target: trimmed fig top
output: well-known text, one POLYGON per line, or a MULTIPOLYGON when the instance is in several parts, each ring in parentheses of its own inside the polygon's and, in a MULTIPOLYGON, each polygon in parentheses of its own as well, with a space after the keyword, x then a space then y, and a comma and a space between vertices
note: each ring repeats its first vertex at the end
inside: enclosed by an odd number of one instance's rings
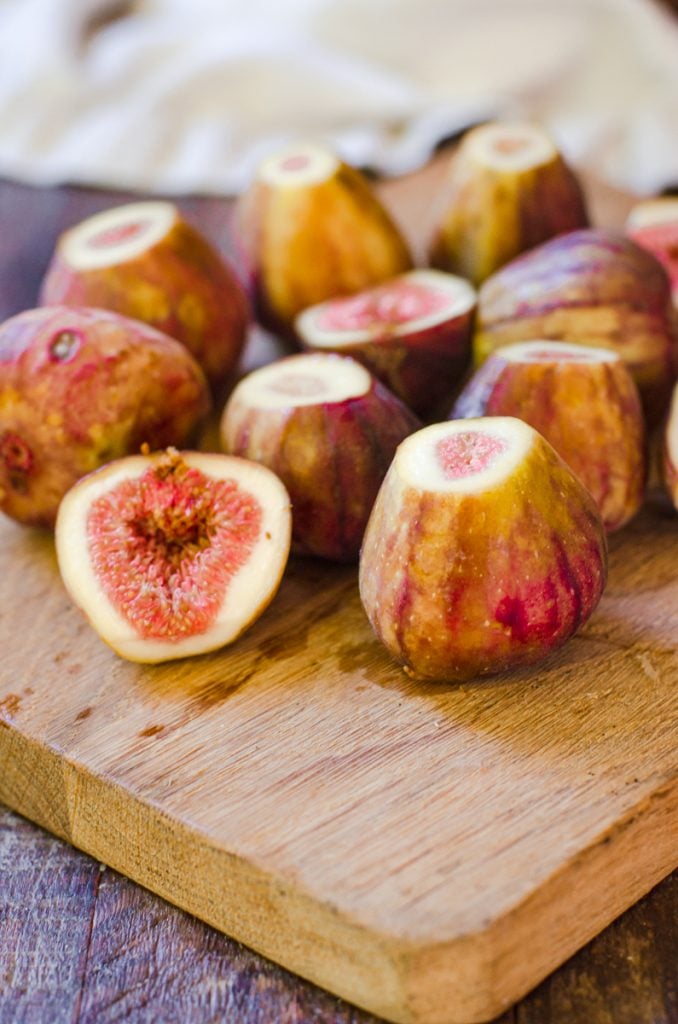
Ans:
POLYGON ((323 182, 332 177, 340 166, 339 160, 331 150, 315 143, 308 142, 289 146, 262 161, 258 171, 258 179, 263 183, 279 188, 299 188, 323 182))
POLYGON ((619 354, 611 350, 602 348, 545 339, 511 344, 502 347, 497 353, 499 357, 507 361, 517 363, 558 363, 562 362, 579 363, 621 362, 619 354))
POLYGON ((287 408, 340 402, 363 395, 372 387, 373 379, 368 371, 352 358, 326 353, 310 353, 292 356, 275 362, 251 373, 240 382, 233 394, 248 404, 258 408, 287 408))
POLYGON ((555 159, 558 155, 555 145, 543 130, 532 124, 519 122, 485 124, 469 133, 464 143, 468 154, 475 162, 491 168, 507 171, 517 171, 546 164, 555 159))
POLYGON ((147 201, 116 207, 90 217, 64 233, 59 242, 59 254, 71 267, 82 270, 96 269, 121 263, 139 256, 162 240, 179 218, 178 210, 172 203, 161 201, 147 201))
POLYGON ((528 453, 532 445, 535 431, 522 421, 509 417, 487 417, 435 424, 413 434, 402 442, 396 454, 393 466, 405 485, 426 491, 473 494, 491 489, 510 475, 528 453))
POLYGON ((339 345, 349 345, 381 336, 396 337, 407 335, 445 323, 471 311, 475 305, 476 295, 474 288, 463 278, 436 270, 415 270, 400 275, 385 283, 356 295, 330 300, 306 309, 297 319, 295 326, 300 337, 312 346, 333 348, 339 345))
POLYGON ((671 197, 667 196, 643 201, 635 205, 630 212, 626 222, 627 229, 632 230, 658 225, 673 224, 678 230, 678 197, 671 197))

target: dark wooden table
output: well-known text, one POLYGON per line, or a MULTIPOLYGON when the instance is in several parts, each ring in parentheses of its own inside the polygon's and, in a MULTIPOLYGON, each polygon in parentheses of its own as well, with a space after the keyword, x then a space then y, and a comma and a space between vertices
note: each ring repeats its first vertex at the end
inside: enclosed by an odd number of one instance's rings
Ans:
MULTIPOLYGON (((180 911, 0 806, 0 1024, 103 1024, 125 1021, 135 1024, 208 1024, 367 1024, 375 1019, 279 968, 180 911)), ((678 1024, 678 873, 674 873, 503 1017, 497 1024, 678 1024)), ((121 194, 73 188, 35 189, 0 181, 0 320, 36 303, 38 286, 59 231, 83 217, 129 198, 121 194)), ((421 224, 439 165, 413 181, 386 185, 384 197, 396 207, 407 230, 421 224)), ((228 251, 229 203, 215 199, 187 199, 181 208, 222 247, 228 251)), ((593 213, 598 224, 618 221, 627 199, 593 184, 593 213)))

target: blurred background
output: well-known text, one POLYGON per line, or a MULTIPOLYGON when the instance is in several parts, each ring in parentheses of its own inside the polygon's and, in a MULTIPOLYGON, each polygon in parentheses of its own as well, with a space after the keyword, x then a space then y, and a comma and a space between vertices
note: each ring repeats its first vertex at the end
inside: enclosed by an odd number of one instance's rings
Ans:
POLYGON ((77 183, 161 193, 232 194, 243 188, 261 156, 284 140, 313 136, 333 142, 347 160, 390 176, 421 166, 440 143, 474 122, 491 117, 528 117, 547 125, 570 159, 618 188, 649 194, 678 184, 678 22, 675 3, 655 0, 389 0, 135 0, 0 0, 0 175, 39 185, 77 183))

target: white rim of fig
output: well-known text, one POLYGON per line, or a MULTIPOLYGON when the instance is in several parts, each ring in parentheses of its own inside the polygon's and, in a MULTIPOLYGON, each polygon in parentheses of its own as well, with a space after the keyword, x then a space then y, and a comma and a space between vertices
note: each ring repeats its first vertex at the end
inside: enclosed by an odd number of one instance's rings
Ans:
POLYGON ((559 355, 563 362, 571 365, 582 364, 609 363, 620 363, 620 355, 612 350, 596 347, 546 339, 513 343, 502 347, 495 352, 498 356, 506 361, 516 363, 542 363, 546 366, 550 363, 559 363, 559 355), (546 353, 550 358, 541 358, 539 353, 546 353))
POLYGON ((173 204, 165 201, 146 201, 117 207, 102 212, 91 217, 65 232, 59 243, 60 256, 74 269, 86 270, 101 268, 122 263, 141 255, 165 238, 179 218, 178 210, 173 204), (123 230, 127 224, 131 227, 139 226, 132 235, 110 243, 96 244, 96 238, 118 230, 123 230))
POLYGON ((233 393, 232 400, 239 400, 248 406, 261 409, 285 409, 297 407, 332 404, 363 396, 371 389, 373 382, 371 374, 358 362, 348 357, 329 353, 309 353, 289 357, 275 362, 252 372, 239 383, 233 393))
POLYGON ((289 495, 278 477, 264 466, 233 456, 182 452, 182 461, 214 480, 233 479, 256 497, 262 510, 260 534, 248 561, 230 580, 224 602, 216 619, 207 632, 175 641, 143 639, 110 602, 93 570, 87 543, 87 516, 93 502, 123 482, 136 479, 159 461, 160 456, 131 456, 110 464, 80 481, 64 496, 58 513, 55 537, 58 562, 64 584, 72 599, 84 612, 95 630, 121 656, 141 663, 153 663, 196 655, 217 649, 236 639, 262 612, 277 589, 286 563, 291 537, 291 516, 289 495))
POLYGON ((401 338, 453 320, 471 311, 477 302, 476 290, 467 280, 461 277, 432 269, 418 269, 399 275, 386 284, 349 297, 330 300, 308 308, 299 315, 295 322, 295 329, 305 344, 319 348, 332 348, 359 343, 373 338, 378 321, 372 327, 353 330, 327 330, 318 326, 318 321, 328 309, 341 302, 351 303, 363 296, 367 297, 376 293, 386 293, 391 286, 395 288, 402 283, 413 283, 434 291, 446 293, 451 303, 448 307, 423 316, 413 318, 389 328, 389 337, 401 338))
POLYGON ((483 417, 467 420, 456 420, 431 425, 409 436, 398 447, 392 467, 405 486, 421 491, 445 493, 470 494, 485 492, 499 485, 517 469, 531 449, 537 434, 535 430, 522 421, 512 417, 483 417), (441 441, 458 435, 472 433, 499 440, 505 444, 505 449, 493 456, 487 466, 471 474, 457 477, 447 477, 440 466, 437 446, 441 441))
POLYGON ((550 162, 558 156, 558 152, 552 140, 543 130, 532 124, 521 122, 506 122, 482 125, 470 132, 464 144, 464 149, 475 162, 498 170, 517 171, 539 166, 550 162))
POLYGON ((317 143, 305 142, 288 146, 263 160, 258 169, 258 179, 263 183, 277 187, 298 188, 321 183, 331 178, 338 170, 340 162, 336 155, 329 149, 317 143))
POLYGON ((628 216, 626 223, 627 229, 634 229, 664 224, 675 224, 678 231, 678 198, 666 197, 646 200, 633 207, 628 216))

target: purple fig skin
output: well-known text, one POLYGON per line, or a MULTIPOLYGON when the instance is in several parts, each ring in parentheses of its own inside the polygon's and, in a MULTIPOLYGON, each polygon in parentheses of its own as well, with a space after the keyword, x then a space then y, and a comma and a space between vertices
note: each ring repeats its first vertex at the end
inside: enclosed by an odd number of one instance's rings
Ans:
POLYGON ((678 511, 678 385, 674 390, 670 409, 664 429, 662 456, 662 464, 665 486, 674 506, 678 511))
POLYGON ((207 383, 201 368, 182 344, 150 327, 103 310, 62 307, 44 307, 17 315, 0 327, 0 507, 8 516, 28 525, 53 527, 61 498, 83 476, 115 458, 138 452, 143 443, 153 448, 185 447, 194 439, 211 405, 207 383))
POLYGON ((421 426, 419 419, 395 396, 374 379, 370 388, 364 395, 338 401, 272 409, 242 403, 236 390, 224 409, 221 430, 223 451, 263 464, 277 474, 289 491, 293 512, 293 552, 338 561, 349 562, 357 560, 364 531, 378 490, 400 441, 421 426))
POLYGON ((480 365, 497 347, 517 341, 551 339, 612 349, 621 356, 637 382, 648 424, 657 425, 665 412, 678 369, 678 340, 669 279, 663 267, 652 255, 621 234, 601 229, 586 229, 560 236, 516 259, 488 279, 480 289, 476 332, 473 345, 475 365, 480 365))

